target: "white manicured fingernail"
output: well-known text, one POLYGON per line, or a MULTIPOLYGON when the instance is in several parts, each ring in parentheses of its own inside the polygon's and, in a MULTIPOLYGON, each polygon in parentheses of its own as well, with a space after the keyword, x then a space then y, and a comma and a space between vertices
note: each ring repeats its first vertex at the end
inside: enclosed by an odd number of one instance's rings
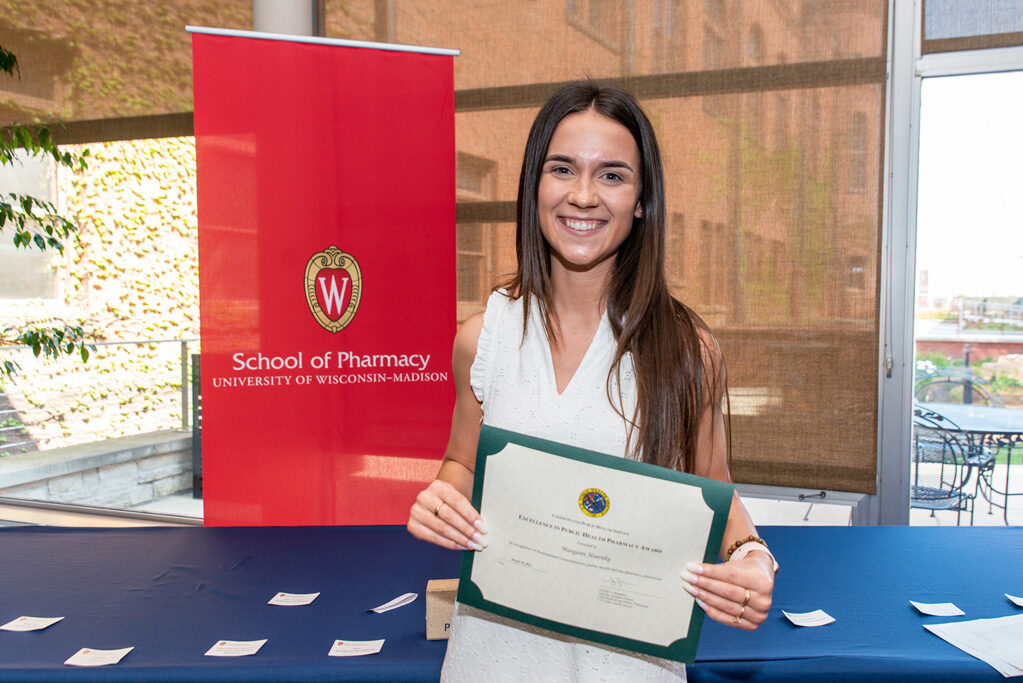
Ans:
POLYGON ((707 611, 707 605, 701 600, 697 598, 695 601, 704 611, 707 611))
POLYGON ((460 544, 457 544, 456 542, 456 546, 460 549, 467 552, 468 548, 460 544))
POLYGON ((690 594, 695 597, 699 595, 700 591, 687 582, 683 580, 683 586, 686 591, 690 594))
POLYGON ((472 535, 472 540, 477 542, 481 542, 482 536, 479 532, 477 532, 472 535))
POLYGON ((475 528, 482 534, 486 534, 490 531, 487 526, 481 518, 476 520, 474 524, 475 528))
POLYGON ((698 578, 688 570, 683 570, 680 575, 683 580, 691 584, 698 584, 698 578))
POLYGON ((703 574, 703 568, 701 564, 690 562, 685 565, 686 569, 696 574, 703 574))
POLYGON ((473 541, 469 541, 468 546, 474 550, 479 551, 483 550, 484 546, 480 545, 480 544, 473 541))

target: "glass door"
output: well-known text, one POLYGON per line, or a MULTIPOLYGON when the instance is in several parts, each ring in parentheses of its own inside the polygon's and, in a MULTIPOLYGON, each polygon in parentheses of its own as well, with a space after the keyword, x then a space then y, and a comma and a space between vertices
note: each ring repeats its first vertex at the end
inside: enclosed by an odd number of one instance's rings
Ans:
POLYGON ((1023 128, 1023 71, 925 78, 921 87, 915 332, 914 427, 911 473, 911 524, 1023 524, 1023 497, 1006 499, 1004 492, 1023 493, 1023 351, 1023 128))

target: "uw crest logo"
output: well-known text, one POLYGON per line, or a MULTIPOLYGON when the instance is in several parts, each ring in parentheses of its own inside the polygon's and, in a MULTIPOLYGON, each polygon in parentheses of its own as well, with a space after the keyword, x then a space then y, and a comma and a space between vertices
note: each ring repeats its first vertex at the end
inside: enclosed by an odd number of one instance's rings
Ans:
POLYGON ((325 251, 314 254, 308 261, 305 271, 305 294, 308 306, 316 322, 327 331, 337 333, 351 323, 357 311, 361 297, 362 283, 361 269, 353 255, 341 251, 332 245, 325 251))
POLYGON ((582 511, 587 515, 591 517, 601 517, 609 511, 610 505, 610 500, 606 493, 599 489, 591 488, 582 492, 579 498, 579 505, 582 511))

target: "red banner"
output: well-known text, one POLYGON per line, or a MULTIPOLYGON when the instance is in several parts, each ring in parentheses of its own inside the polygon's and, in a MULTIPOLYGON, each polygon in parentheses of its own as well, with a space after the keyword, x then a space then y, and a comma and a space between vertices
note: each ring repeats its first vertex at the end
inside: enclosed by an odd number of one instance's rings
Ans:
POLYGON ((404 522, 415 493, 433 478, 446 442, 454 396, 450 359, 455 323, 455 256, 453 68, 450 56, 254 38, 193 34, 195 124, 198 176, 203 476, 206 525, 384 524, 404 522))

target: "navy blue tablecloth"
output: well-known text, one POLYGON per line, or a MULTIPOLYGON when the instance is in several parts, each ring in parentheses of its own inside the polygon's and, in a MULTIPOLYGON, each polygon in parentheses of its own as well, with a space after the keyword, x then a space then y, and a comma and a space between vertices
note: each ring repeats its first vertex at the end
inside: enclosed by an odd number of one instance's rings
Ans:
POLYGON ((19 616, 65 616, 64 620, 43 631, 20 633, 0 631, 0 679, 23 681, 110 680, 116 677, 134 681, 437 681, 447 642, 425 640, 425 590, 428 579, 457 577, 460 556, 411 538, 402 527, 145 528, 129 529, 74 529, 23 527, 0 529, 0 625, 19 616), (135 646, 118 665, 89 669, 65 667, 62 663, 81 647, 113 649, 135 646), (231 658, 203 656, 218 639, 245 641, 265 638, 269 640, 255 656, 231 658), (334 640, 374 640, 387 639, 379 655, 340 658, 326 656, 334 640), (310 606, 282 607, 265 604, 280 591, 294 593, 322 593, 310 606), (418 601, 380 615, 366 611, 406 592, 420 593, 418 601))
MULTIPOLYGON (((67 617, 45 631, 22 633, 0 632, 0 679, 24 681, 80 680, 425 681, 438 679, 446 642, 425 640, 425 587, 428 579, 457 577, 459 556, 412 539, 401 527, 330 527, 72 529, 27 527, 0 529, 0 624, 22 615, 67 617), (135 646, 118 666, 72 670, 62 662, 81 647, 110 649, 135 646), (217 639, 252 640, 269 639, 253 657, 213 658, 202 655, 217 639), (326 657, 334 639, 370 640, 387 639, 380 655, 349 658, 326 657), (277 592, 322 592, 312 606, 270 607, 266 601, 277 592), (379 615, 365 611, 408 591, 422 594, 412 605, 379 615)), ((954 601, 972 619, 1021 613, 1002 594, 1023 594, 1023 528, 769 527, 760 529, 781 562, 772 614, 759 631, 747 634, 706 620, 696 665, 689 668, 689 681, 860 681, 865 680, 1000 681, 997 672, 926 631, 921 625, 947 619, 920 616, 908 603, 954 601), (823 609, 838 620, 829 626, 809 629, 791 626, 780 613, 782 609, 799 612, 823 609)))
POLYGON ((1003 681, 1003 677, 985 663, 965 654, 923 628, 923 624, 948 622, 955 618, 922 616, 908 602, 953 602, 967 614, 957 619, 992 618, 1022 613, 1003 594, 1023 595, 1023 527, 765 527, 760 530, 781 563, 771 614, 758 631, 745 634, 707 619, 694 666, 688 670, 691 683, 744 680, 795 681, 1003 681), (807 612, 821 608, 837 621, 824 627, 802 628, 790 624, 780 612, 807 612))

